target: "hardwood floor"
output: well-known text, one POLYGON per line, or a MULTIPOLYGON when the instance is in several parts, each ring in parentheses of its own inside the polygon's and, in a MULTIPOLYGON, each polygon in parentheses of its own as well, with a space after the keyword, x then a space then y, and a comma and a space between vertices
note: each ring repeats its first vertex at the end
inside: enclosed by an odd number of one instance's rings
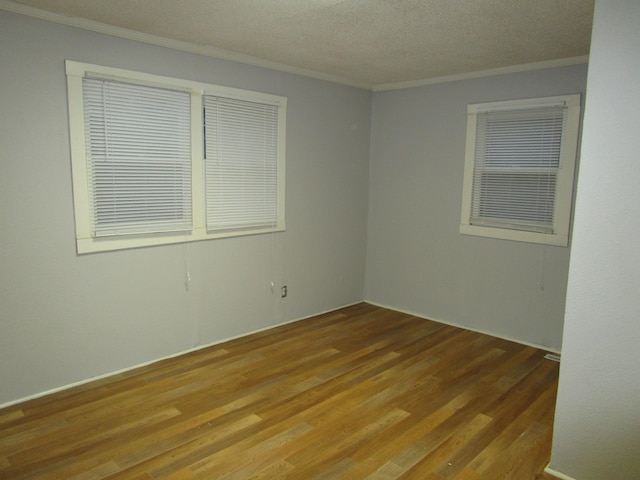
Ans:
POLYGON ((311 479, 530 480, 546 478, 541 473, 549 457, 559 363, 544 359, 544 351, 365 304, 355 306, 246 337, 0 410, 0 478, 5 479, 226 479, 311 479))

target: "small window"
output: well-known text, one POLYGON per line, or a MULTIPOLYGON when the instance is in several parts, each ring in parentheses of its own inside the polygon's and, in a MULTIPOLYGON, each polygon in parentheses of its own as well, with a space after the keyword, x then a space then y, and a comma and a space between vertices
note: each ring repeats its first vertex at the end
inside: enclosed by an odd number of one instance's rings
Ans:
POLYGON ((189 81, 67 61, 67 74, 77 252, 84 253, 269 232, 284 230, 285 98, 189 81))
POLYGON ((186 92, 93 78, 83 78, 86 155, 90 206, 91 229, 96 237, 133 234, 191 231, 193 227, 191 201, 191 150, 190 95, 186 92))
POLYGON ((243 230, 261 228, 274 228, 277 224, 278 121, 278 107, 271 105, 210 95, 204 95, 205 131, 206 226, 209 231, 243 230))
POLYGON ((580 108, 580 95, 468 105, 468 114, 464 185, 460 233, 529 242, 564 246, 568 244, 580 108))

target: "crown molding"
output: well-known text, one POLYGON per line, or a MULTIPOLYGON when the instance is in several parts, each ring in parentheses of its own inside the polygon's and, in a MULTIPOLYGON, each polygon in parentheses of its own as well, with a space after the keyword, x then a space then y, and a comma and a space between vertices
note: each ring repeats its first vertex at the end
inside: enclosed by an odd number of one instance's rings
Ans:
POLYGON ((502 67, 479 71, 429 78, 420 80, 381 84, 372 86, 372 91, 376 92, 412 88, 430 85, 499 75, 524 72, 543 69, 561 67, 582 64, 587 64, 589 59, 588 55, 537 62, 525 64, 502 67))
POLYGON ((372 85, 367 83, 328 74, 312 70, 292 66, 226 50, 204 45, 196 44, 145 33, 106 24, 92 20, 55 13, 8 0, 0 0, 0 10, 5 10, 14 13, 90 31, 144 43, 229 61, 279 71, 367 90, 371 91, 372 85))
POLYGON ((308 69, 301 68, 209 46, 182 41, 113 26, 87 19, 60 14, 18 3, 11 0, 0 0, 0 9, 19 14, 99 33, 139 42, 210 57, 316 79, 376 92, 405 89, 437 84, 492 76, 588 63, 589 55, 502 67, 479 71, 429 78, 419 80, 380 84, 376 85, 332 75, 308 69))

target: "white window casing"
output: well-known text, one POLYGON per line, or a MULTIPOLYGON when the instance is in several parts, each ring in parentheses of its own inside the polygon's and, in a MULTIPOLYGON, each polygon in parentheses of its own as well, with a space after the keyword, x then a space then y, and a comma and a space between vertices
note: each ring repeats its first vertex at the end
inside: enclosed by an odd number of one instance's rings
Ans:
POLYGON ((580 94, 562 96, 468 105, 467 136, 460 233, 511 240, 563 246, 568 246, 580 110, 580 94))
POLYGON ((66 65, 67 76, 76 244, 78 253, 86 253, 278 231, 284 231, 286 98, 272 95, 119 69, 68 61, 66 65), (216 117, 212 109, 216 103, 235 106, 232 113, 216 117), (215 223, 213 212, 221 212, 220 205, 225 207, 223 223, 215 223))

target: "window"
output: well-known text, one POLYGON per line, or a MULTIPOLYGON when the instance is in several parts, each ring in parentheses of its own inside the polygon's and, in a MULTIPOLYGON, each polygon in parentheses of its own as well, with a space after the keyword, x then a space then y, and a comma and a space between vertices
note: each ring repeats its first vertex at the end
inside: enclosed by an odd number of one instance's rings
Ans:
POLYGON ((84 119, 89 196, 92 206, 92 228, 96 237, 116 235, 192 230, 191 197, 191 157, 190 94, 183 92, 93 78, 83 78, 84 119))
POLYGON ((580 109, 580 96, 576 94, 558 97, 468 105, 467 138, 460 233, 536 243, 567 246, 568 242, 580 109))
POLYGON ((278 110, 277 106, 209 95, 204 96, 205 128, 206 223, 209 230, 219 230, 261 228, 275 225, 277 221, 277 163, 278 157, 277 128, 278 110))
POLYGON ((67 73, 77 251, 84 253, 284 230, 284 188, 285 160, 284 151, 286 98, 105 67, 66 61, 67 73))

